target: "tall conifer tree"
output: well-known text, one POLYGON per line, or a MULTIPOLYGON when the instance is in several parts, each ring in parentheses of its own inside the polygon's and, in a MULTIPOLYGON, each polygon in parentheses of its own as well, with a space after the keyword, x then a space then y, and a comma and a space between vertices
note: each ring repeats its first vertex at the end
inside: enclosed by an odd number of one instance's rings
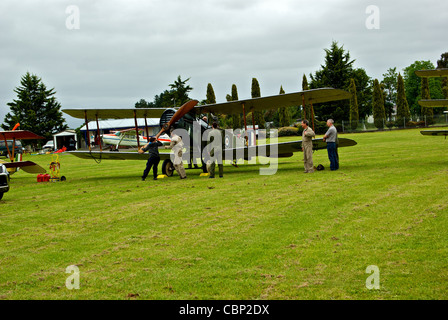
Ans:
POLYGON ((350 104, 350 126, 352 130, 356 130, 358 126, 359 122, 359 113, 358 108, 357 93, 356 89, 355 80, 352 78, 350 82, 349 92, 351 93, 350 104))
POLYGON ((384 127, 386 117, 385 115, 384 104, 384 100, 378 79, 374 79, 373 98, 373 109, 374 125, 379 129, 383 129, 384 127))
MULTIPOLYGON (((255 122, 258 126, 259 129, 263 129, 265 128, 264 123, 265 122, 264 119, 263 114, 265 113, 262 111, 254 111, 254 118, 255 122)), ((251 94, 252 98, 262 97, 261 96, 261 95, 259 83, 257 79, 253 77, 252 82, 252 87, 251 94)))
POLYGON ((405 126, 405 123, 410 120, 410 113, 409 106, 407 101, 404 83, 404 80, 400 73, 398 74, 397 89, 397 104, 396 123, 397 127, 401 127, 405 126))
MULTIPOLYGON (((38 76, 27 72, 21 79, 21 86, 14 90, 18 98, 6 104, 10 107, 10 112, 5 116, 2 128, 5 130, 11 130, 19 122, 21 130, 28 130, 33 132, 48 139, 52 138, 52 134, 66 130, 67 126, 60 110, 61 104, 56 101, 54 88, 48 89, 38 76)), ((37 144, 37 141, 31 141, 32 144, 37 144)))
MULTIPOLYGON (((421 80, 421 97, 423 100, 427 100, 431 99, 429 87, 429 81, 427 77, 422 77, 421 80)), ((427 124, 432 124, 434 115, 433 108, 429 107, 421 107, 421 109, 422 121, 426 121, 427 124)))
POLYGON ((216 99, 213 87, 212 87, 211 83, 208 83, 207 87, 206 100, 206 104, 214 104, 216 103, 216 99))

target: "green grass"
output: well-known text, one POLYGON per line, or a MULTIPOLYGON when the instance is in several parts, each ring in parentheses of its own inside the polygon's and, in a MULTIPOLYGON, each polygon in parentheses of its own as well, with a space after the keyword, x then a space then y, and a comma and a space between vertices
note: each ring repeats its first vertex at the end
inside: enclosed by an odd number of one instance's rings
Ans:
MULTIPOLYGON (((314 152, 314 165, 322 163, 327 170, 307 175, 303 173, 302 153, 297 153, 291 158, 281 159, 276 176, 260 176, 258 165, 224 166, 224 180, 199 177, 199 170, 187 170, 188 179, 180 180, 177 175, 167 179, 139 181, 145 165, 143 161, 103 161, 100 165, 65 154, 60 156, 61 173, 67 177, 67 182, 37 183, 36 176, 20 172, 12 175, 11 188, 0 203, 0 299, 144 299, 448 299, 448 207, 448 141, 438 137, 425 137, 415 130, 343 135, 358 141, 358 146, 340 149, 340 171, 330 172, 326 150, 314 152), (76 264, 80 270, 80 290, 69 290, 65 287, 66 267, 76 264), (366 267, 376 265, 380 270, 380 290, 366 289, 366 267)), ((45 167, 51 162, 51 155, 25 157, 45 167)))

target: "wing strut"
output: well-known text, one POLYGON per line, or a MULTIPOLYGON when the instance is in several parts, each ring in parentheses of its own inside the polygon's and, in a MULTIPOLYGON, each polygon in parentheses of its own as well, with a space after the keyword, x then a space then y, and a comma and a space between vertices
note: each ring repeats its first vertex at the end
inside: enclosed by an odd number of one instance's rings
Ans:
POLYGON ((140 149, 140 141, 139 136, 138 125, 137 121, 136 110, 134 110, 134 120, 135 124, 136 134, 138 149, 140 149))
POLYGON ((11 162, 14 162, 15 156, 15 149, 16 139, 14 136, 13 140, 12 151, 12 155, 11 162))
POLYGON ((89 131, 87 115, 87 110, 84 110, 85 117, 85 121, 87 134, 87 142, 89 150, 90 152, 91 150, 90 135, 89 131))
POLYGON ((148 142, 149 140, 149 132, 147 123, 147 119, 146 114, 144 118, 145 122, 145 129, 147 140, 148 142))
POLYGON ((102 153, 102 142, 100 138, 100 132, 98 118, 98 114, 96 114, 96 118, 97 132, 97 136, 99 140, 100 150, 102 153))
POLYGON ((305 98, 303 92, 302 95, 302 99, 303 115, 303 119, 307 120, 306 119, 306 111, 305 98))
POLYGON ((256 132, 255 121, 254 112, 255 112, 253 108, 251 109, 252 115, 253 128, 254 134, 254 140, 256 146, 257 137, 256 136, 256 132))
POLYGON ((243 102, 242 101, 243 115, 245 130, 245 142, 246 146, 248 146, 248 142, 247 129, 246 112, 245 111, 245 103, 243 102))
POLYGON ((315 131, 314 118, 315 118, 314 114, 314 110, 312 102, 311 104, 311 113, 312 121, 313 131, 315 131))

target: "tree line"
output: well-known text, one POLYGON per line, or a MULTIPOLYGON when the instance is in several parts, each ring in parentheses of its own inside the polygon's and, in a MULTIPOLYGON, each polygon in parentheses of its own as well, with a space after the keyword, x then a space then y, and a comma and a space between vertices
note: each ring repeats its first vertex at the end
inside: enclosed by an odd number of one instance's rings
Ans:
MULTIPOLYGON (((293 125, 299 119, 312 119, 322 126, 322 122, 330 117, 337 122, 348 120, 351 129, 356 130, 361 120, 373 115, 375 126, 381 130, 384 126, 404 124, 412 118, 425 117, 430 124, 435 113, 439 114, 443 112, 443 108, 434 109, 420 107, 417 101, 421 99, 448 99, 448 87, 447 78, 420 78, 415 75, 415 70, 434 69, 434 64, 430 61, 417 61, 403 69, 403 76, 393 67, 384 72, 382 81, 369 77, 363 68, 356 68, 348 50, 333 41, 329 49, 325 49, 325 57, 320 69, 309 75, 309 81, 305 74, 301 75, 301 90, 329 87, 346 90, 352 93, 352 99, 345 101, 338 101, 322 104, 301 106, 299 101, 298 105, 285 108, 277 108, 273 105, 271 110, 257 111, 246 115, 248 125, 252 125, 253 120, 263 129, 266 123, 270 123, 275 127, 287 127, 293 125)), ((11 110, 5 117, 1 126, 5 130, 11 130, 16 123, 20 123, 21 129, 32 131, 48 139, 55 133, 67 129, 67 125, 60 110, 61 106, 55 97, 55 88, 48 89, 38 76, 27 72, 21 79, 21 85, 15 89, 18 98, 7 104, 11 110)), ((175 81, 167 86, 170 88, 155 96, 151 103, 142 98, 134 104, 135 108, 177 108, 191 99, 190 94, 193 89, 187 82, 191 79, 182 80, 180 74, 175 81)), ((243 126, 241 115, 215 115, 223 128, 239 128, 243 126)), ((208 82, 205 99, 199 99, 201 104, 212 104, 217 102, 212 84, 208 82)), ((251 91, 252 98, 261 97, 260 83, 253 77, 251 91)), ((226 96, 227 101, 238 101, 237 85, 233 84, 230 91, 226 96)), ((437 61, 437 68, 448 68, 448 51, 437 61)), ((279 94, 285 94, 284 87, 280 85, 279 94)))

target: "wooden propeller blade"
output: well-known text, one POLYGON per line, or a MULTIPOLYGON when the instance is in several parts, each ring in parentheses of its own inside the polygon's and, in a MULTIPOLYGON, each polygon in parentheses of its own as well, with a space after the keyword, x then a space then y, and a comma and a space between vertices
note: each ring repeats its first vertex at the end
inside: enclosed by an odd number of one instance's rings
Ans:
POLYGON ((157 134, 156 139, 176 122, 186 114, 192 110, 198 103, 200 101, 196 100, 190 100, 180 107, 167 124, 165 124, 161 131, 157 134))

